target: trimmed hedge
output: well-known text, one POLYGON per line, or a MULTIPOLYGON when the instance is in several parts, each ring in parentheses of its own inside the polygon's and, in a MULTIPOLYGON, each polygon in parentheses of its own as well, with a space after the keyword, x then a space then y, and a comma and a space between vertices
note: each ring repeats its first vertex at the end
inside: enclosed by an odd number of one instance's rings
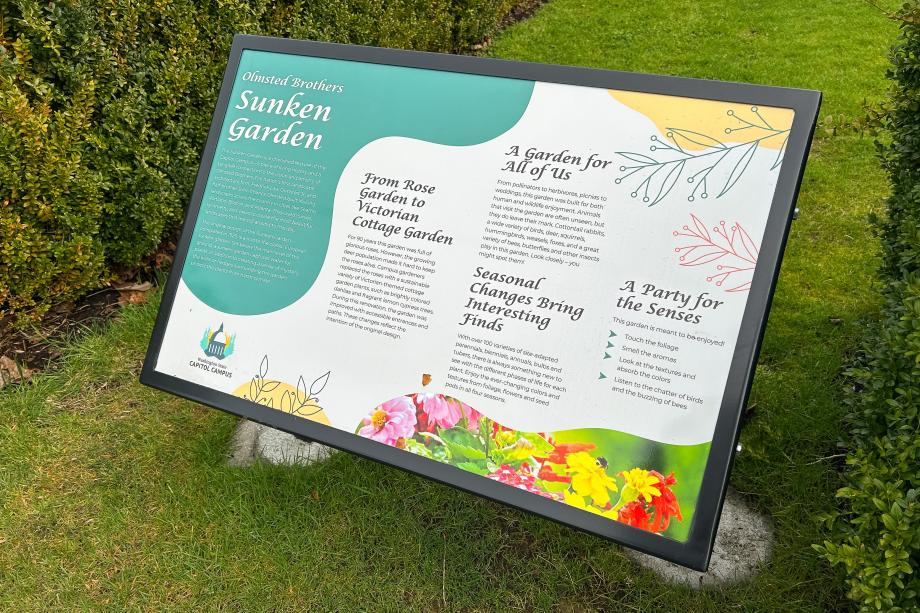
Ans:
POLYGON ((902 32, 894 50, 889 75, 894 82, 890 103, 881 119, 891 142, 880 145, 882 162, 889 175, 893 191, 887 201, 887 218, 878 222, 883 248, 883 265, 880 272, 885 299, 880 326, 866 341, 860 361, 851 372, 855 385, 848 399, 850 404, 846 486, 837 492, 845 508, 826 519, 830 528, 829 539, 815 548, 832 563, 844 567, 850 596, 863 611, 920 611, 920 1, 910 0, 898 14, 902 32))
POLYGON ((239 32, 460 53, 491 34, 517 0, 363 0, 309 1, 229 0, 157 2, 153 0, 68 0, 62 1, 0 0, 0 310, 38 315, 53 302, 70 299, 106 282, 115 267, 135 265, 178 226, 190 193, 233 34, 239 32))

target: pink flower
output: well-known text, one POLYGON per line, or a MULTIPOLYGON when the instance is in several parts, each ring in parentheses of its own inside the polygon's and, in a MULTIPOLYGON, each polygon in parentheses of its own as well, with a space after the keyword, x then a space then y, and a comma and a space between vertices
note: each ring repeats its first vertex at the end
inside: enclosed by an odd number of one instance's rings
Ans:
POLYGON ((536 477, 524 465, 517 471, 507 464, 502 464, 497 470, 487 475, 487 478, 545 497, 558 500, 558 496, 540 489, 535 484, 536 477))
POLYGON ((410 398, 403 395, 383 403, 374 409, 363 421, 363 425, 358 432, 360 436, 393 446, 398 446, 399 440, 411 437, 415 434, 415 426, 417 422, 415 408, 410 398))
POLYGON ((459 421, 461 417, 461 403, 453 399, 448 400, 443 394, 436 394, 418 393, 416 396, 416 401, 427 418, 426 421, 428 428, 432 430, 436 426, 443 428, 450 428, 456 425, 459 421))
POLYGON ((479 431, 479 421, 482 415, 475 409, 463 402, 455 399, 451 400, 460 404, 462 413, 466 416, 468 429, 475 431, 479 431))

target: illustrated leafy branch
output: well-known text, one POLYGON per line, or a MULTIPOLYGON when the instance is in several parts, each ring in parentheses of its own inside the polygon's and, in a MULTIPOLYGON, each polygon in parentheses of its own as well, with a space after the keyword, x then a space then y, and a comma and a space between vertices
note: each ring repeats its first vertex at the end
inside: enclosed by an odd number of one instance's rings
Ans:
POLYGON ((714 282, 718 288, 727 283, 732 286, 724 291, 731 292, 740 292, 750 290, 751 280, 758 256, 759 249, 746 230, 737 221, 726 230, 726 222, 722 221, 710 231, 696 215, 690 214, 692 225, 685 225, 680 229, 673 232, 673 236, 689 238, 688 244, 676 247, 675 252, 681 254, 679 258, 680 266, 693 267, 718 263, 715 267, 715 273, 706 277, 707 282, 714 282))
POLYGON ((733 188, 744 173, 760 145, 770 139, 784 137, 770 170, 775 170, 781 164, 788 140, 789 129, 782 130, 775 128, 761 115, 756 106, 751 106, 752 117, 744 118, 733 110, 728 110, 725 114, 738 122, 738 126, 725 128, 725 134, 751 130, 752 139, 736 144, 726 144, 714 137, 690 130, 668 127, 666 133, 667 141, 655 135, 651 136, 650 152, 665 151, 668 159, 658 159, 641 153, 631 152, 616 152, 634 165, 620 165, 619 170, 624 174, 614 180, 617 185, 634 175, 643 179, 630 194, 634 199, 642 195, 642 201, 651 206, 658 204, 669 194, 682 177, 693 187, 686 200, 693 202, 698 196, 704 199, 709 196, 710 180, 715 181, 719 173, 710 177, 714 171, 731 168, 716 197, 721 197, 733 188), (699 153, 686 150, 690 144, 706 148, 699 153))
MULTIPOLYGON (((278 409, 303 417, 308 417, 316 414, 324 410, 318 404, 318 395, 325 387, 332 371, 328 371, 312 382, 308 391, 303 375, 299 376, 295 391, 287 390, 280 396, 278 409)), ((271 393, 281 385, 281 381, 267 379, 268 369, 268 356, 264 355, 260 364, 259 372, 254 375, 249 384, 249 395, 244 394, 243 398, 275 409, 273 397, 262 395, 271 393)))

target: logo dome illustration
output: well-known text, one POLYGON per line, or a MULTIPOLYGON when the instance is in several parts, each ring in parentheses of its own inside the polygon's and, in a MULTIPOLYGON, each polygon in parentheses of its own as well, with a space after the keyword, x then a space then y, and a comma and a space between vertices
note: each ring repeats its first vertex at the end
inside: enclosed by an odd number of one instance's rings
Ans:
POLYGON ((229 356, 233 353, 236 335, 225 333, 223 323, 221 323, 218 329, 214 331, 210 328, 206 330, 201 340, 200 345, 205 355, 211 357, 221 360, 229 356))

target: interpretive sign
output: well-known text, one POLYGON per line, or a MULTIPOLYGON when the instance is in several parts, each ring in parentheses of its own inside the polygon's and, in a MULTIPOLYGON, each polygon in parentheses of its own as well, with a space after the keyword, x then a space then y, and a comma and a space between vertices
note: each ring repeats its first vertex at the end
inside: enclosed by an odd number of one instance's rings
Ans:
POLYGON ((818 92, 239 35, 234 43, 178 250, 141 376, 142 382, 244 417, 448 483, 694 568, 707 567, 749 386, 820 100, 818 92))

